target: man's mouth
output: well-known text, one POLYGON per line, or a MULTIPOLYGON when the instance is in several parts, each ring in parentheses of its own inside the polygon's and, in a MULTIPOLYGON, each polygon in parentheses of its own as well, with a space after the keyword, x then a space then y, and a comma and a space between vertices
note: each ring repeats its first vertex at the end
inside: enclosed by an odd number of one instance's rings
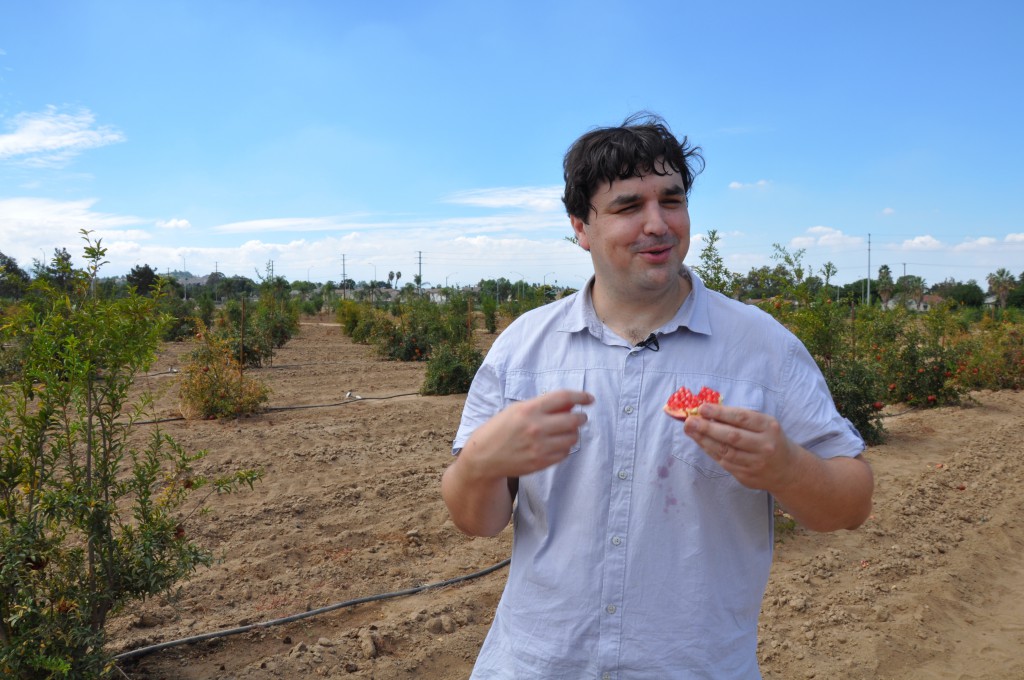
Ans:
POLYGON ((664 243, 656 243, 638 244, 634 246, 635 253, 636 252, 643 255, 658 256, 663 255, 673 249, 677 244, 677 242, 666 242, 664 243))
POLYGON ((670 248, 660 248, 656 249, 650 249, 639 252, 639 255, 644 262, 654 265, 662 265, 670 261, 673 250, 670 248))
POLYGON ((660 260, 669 256, 673 249, 673 244, 658 244, 658 245, 643 247, 636 250, 637 253, 647 259, 656 260, 660 260))

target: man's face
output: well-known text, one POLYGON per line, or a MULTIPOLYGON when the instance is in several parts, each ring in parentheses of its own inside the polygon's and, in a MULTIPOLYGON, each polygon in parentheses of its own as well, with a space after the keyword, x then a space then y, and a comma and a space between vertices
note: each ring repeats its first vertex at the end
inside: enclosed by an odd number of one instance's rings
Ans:
POLYGON ((621 295, 632 295, 663 291, 678 284, 680 267, 689 248, 690 223, 683 181, 679 174, 672 173, 665 175, 650 174, 600 185, 591 200, 593 206, 588 225, 574 216, 571 221, 580 245, 591 253, 599 285, 621 295))

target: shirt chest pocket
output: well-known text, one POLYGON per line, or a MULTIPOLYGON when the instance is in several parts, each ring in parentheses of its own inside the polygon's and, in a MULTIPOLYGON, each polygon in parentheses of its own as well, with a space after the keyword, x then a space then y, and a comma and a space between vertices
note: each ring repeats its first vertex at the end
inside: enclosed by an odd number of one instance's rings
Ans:
MULTIPOLYGON (((508 407, 517 402, 526 401, 557 390, 565 390, 583 391, 585 383, 585 370, 566 369, 568 370, 550 370, 538 372, 512 371, 507 374, 503 395, 504 407, 508 407)), ((580 436, 569 452, 576 454, 585 438, 589 423, 580 427, 580 436)), ((578 406, 573 410, 582 410, 578 406)))
MULTIPOLYGON (((685 433, 681 423, 676 422, 673 427, 671 455, 680 460, 706 478, 714 478, 730 476, 730 474, 690 438, 685 433)), ((752 389, 741 391, 731 388, 722 392, 724 405, 737 407, 759 412, 763 412, 765 405, 764 393, 758 389, 752 389)))

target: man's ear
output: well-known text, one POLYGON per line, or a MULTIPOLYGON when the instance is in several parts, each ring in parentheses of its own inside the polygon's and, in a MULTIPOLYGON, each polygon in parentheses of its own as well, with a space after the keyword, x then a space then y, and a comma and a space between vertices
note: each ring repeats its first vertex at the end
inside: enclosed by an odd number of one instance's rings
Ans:
POLYGON ((575 234, 578 243, 580 247, 589 252, 590 248, 589 241, 585 229, 586 225, 581 218, 570 216, 571 225, 575 234))

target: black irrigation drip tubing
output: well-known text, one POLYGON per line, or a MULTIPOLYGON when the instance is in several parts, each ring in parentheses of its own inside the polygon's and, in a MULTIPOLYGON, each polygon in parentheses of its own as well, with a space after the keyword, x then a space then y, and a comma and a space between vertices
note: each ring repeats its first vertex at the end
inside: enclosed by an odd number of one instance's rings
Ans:
MULTIPOLYGON (((319 361, 296 364, 275 364, 257 367, 251 367, 246 370, 251 371, 258 371, 272 369, 297 368, 302 367, 335 364, 340 364, 351 363, 346 361, 319 361)), ((176 368, 172 368, 165 370, 152 373, 144 373, 142 377, 154 377, 164 375, 175 375, 180 374, 180 370, 176 368)))
POLYGON ((269 407, 264 411, 269 412, 304 409, 333 407, 361 401, 384 400, 407 396, 419 396, 417 391, 412 393, 404 393, 380 397, 369 397, 355 396, 344 401, 328 404, 269 407))
POLYGON ((434 583, 419 586, 403 590, 368 596, 330 605, 305 612, 272 620, 215 632, 203 634, 157 644, 133 650, 116 655, 113 660, 126 660, 143 656, 172 647, 189 644, 240 634, 259 629, 263 629, 300 620, 344 608, 366 603, 407 596, 430 590, 453 585, 487 575, 510 564, 510 559, 506 559, 480 571, 434 583))
MULTIPOLYGON (((294 410, 335 407, 357 402, 364 401, 385 400, 409 396, 418 396, 419 392, 412 392, 376 397, 365 397, 356 395, 343 401, 339 402, 324 404, 301 405, 269 407, 263 410, 262 413, 294 410)), ((183 416, 140 421, 136 421, 134 425, 145 425, 186 420, 183 416)))

